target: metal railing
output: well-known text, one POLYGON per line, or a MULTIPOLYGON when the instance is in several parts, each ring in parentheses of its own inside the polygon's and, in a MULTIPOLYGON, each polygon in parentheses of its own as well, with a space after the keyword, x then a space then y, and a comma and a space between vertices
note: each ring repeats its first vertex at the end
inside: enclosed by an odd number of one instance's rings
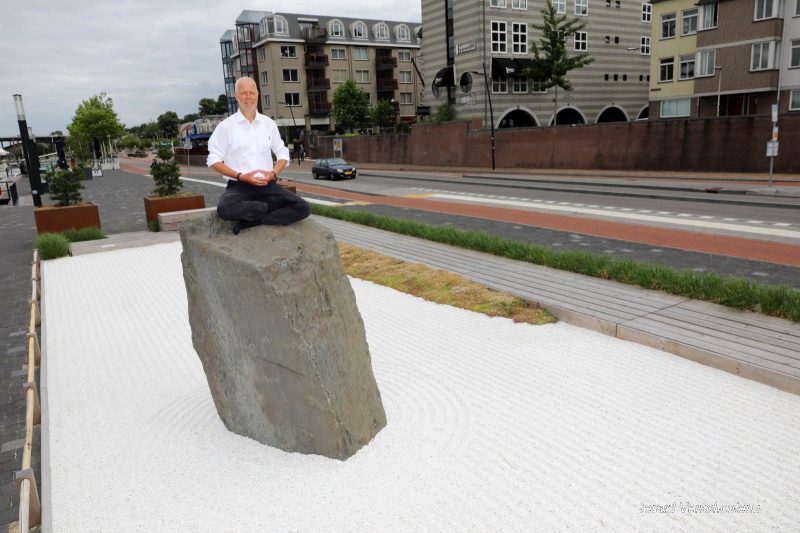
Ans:
POLYGON ((36 367, 40 364, 41 356, 39 340, 36 331, 37 327, 41 327, 41 316, 39 306, 41 295, 40 288, 41 276, 38 250, 34 250, 31 268, 31 297, 29 301, 31 315, 27 334, 28 344, 28 369, 27 380, 22 389, 26 399, 26 429, 21 470, 16 473, 15 479, 20 495, 19 522, 18 532, 27 532, 32 527, 41 524, 41 504, 38 490, 33 470, 31 466, 31 457, 33 449, 33 427, 41 422, 41 412, 38 389, 35 380, 36 367))

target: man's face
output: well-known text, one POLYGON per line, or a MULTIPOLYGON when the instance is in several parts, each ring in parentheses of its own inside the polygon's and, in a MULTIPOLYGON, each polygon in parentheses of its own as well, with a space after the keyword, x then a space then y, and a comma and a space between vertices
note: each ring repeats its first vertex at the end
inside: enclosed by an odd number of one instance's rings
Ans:
POLYGON ((251 80, 246 80, 240 83, 239 90, 235 93, 235 97, 242 111, 247 113, 251 113, 257 108, 258 98, 258 92, 255 83, 251 80))

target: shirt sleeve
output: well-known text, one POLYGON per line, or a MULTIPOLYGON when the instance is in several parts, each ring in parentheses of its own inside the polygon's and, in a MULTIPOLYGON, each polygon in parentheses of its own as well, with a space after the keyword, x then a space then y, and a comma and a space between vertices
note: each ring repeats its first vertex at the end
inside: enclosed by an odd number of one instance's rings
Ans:
POLYGON ((216 163, 225 161, 225 156, 229 144, 228 137, 229 135, 228 128, 223 126, 224 121, 217 126, 209 139, 208 146, 209 154, 207 158, 207 166, 210 167, 216 163))

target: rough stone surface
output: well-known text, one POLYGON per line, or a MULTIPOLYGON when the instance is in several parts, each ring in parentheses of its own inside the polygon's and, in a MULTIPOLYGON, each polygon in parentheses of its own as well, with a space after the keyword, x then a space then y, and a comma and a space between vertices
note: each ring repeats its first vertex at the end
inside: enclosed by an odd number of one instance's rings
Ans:
POLYGON ((335 239, 330 230, 310 218, 286 227, 262 226, 245 230, 235 237, 231 232, 232 222, 221 221, 214 212, 184 221, 180 231, 183 246, 182 263, 187 292, 193 344, 203 365, 217 410, 229 430, 286 451, 320 455, 343 460, 353 455, 386 425, 386 417, 373 372, 363 322, 356 305, 355 296, 341 263, 335 239))

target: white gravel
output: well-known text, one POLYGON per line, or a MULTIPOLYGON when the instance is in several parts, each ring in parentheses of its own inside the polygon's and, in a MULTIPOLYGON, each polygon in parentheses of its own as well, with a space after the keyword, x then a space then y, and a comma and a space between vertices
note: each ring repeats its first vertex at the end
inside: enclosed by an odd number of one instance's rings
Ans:
POLYGON ((180 258, 180 242, 48 261, 43 266, 50 495, 49 507, 54 531, 545 531, 797 531, 800 515, 797 485, 800 474, 800 398, 662 352, 563 324, 535 327, 434 304, 356 279, 352 281, 365 324, 375 372, 389 422, 373 441, 346 462, 280 451, 227 431, 215 410, 199 359, 192 347, 180 258))

